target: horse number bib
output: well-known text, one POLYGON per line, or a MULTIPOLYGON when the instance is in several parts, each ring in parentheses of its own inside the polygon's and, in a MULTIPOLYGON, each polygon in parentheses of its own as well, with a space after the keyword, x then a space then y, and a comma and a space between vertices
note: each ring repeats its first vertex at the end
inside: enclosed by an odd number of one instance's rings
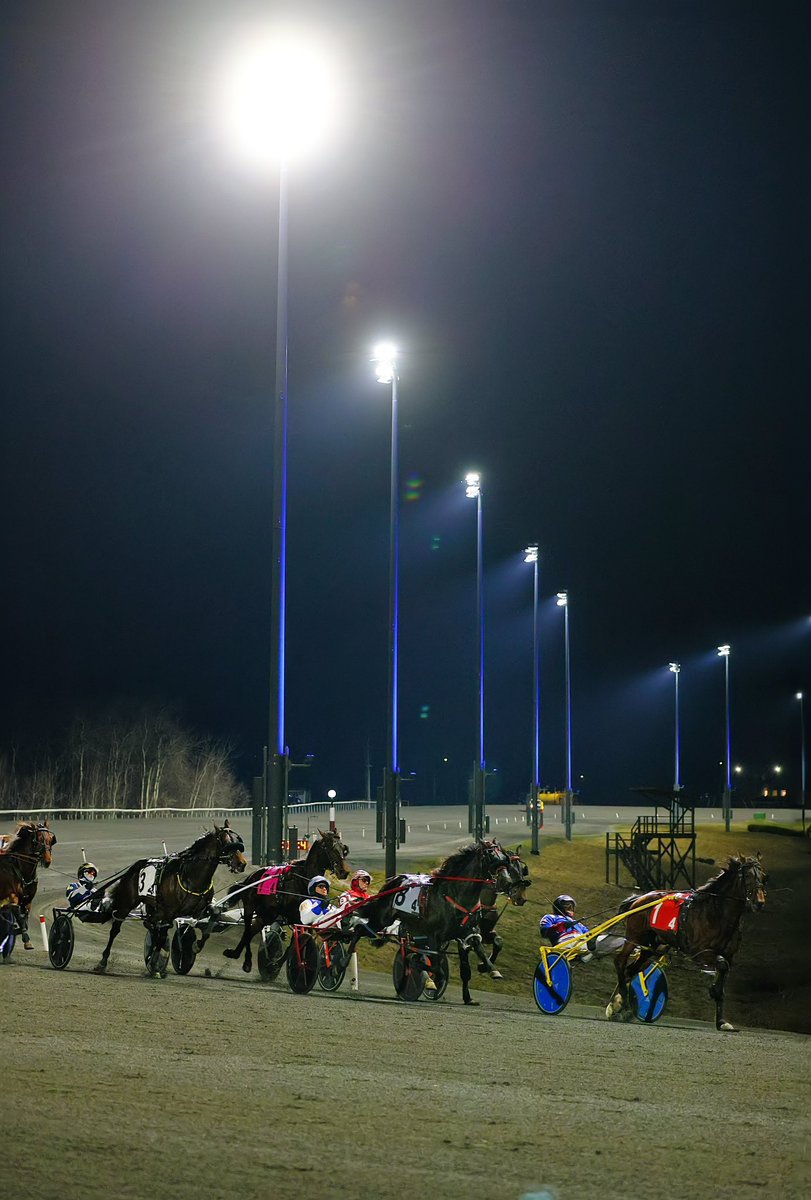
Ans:
POLYGON ((138 893, 139 897, 143 899, 154 898, 156 891, 156 884, 158 863, 153 862, 148 862, 141 870, 139 874, 138 893))

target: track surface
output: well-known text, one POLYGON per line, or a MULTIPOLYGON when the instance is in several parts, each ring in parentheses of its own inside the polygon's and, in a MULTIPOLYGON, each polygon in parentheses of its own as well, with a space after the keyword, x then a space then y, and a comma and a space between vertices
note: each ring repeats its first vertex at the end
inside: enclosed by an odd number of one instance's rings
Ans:
MULTIPOLYGON (((532 1002, 479 993, 481 1007, 465 1009, 456 999, 407 1005, 394 1000, 390 978, 365 972, 360 997, 345 991, 301 997, 246 976, 220 953, 235 934, 214 938, 188 978, 147 979, 142 970, 142 927, 133 921, 117 941, 108 976, 92 975, 106 931, 77 924, 75 957, 66 972, 53 972, 41 947, 26 955, 18 948, 0 974, 4 1034, 2 1082, 7 1102, 2 1169, 3 1195, 39 1200, 65 1197, 231 1197, 324 1200, 355 1195, 375 1200, 431 1195, 442 1200, 511 1200, 550 1189, 560 1200, 805 1198, 811 1191, 808 1160, 811 1045, 804 1036, 755 1031, 725 1036, 697 1023, 612 1025, 573 1005, 560 1018, 543 1017, 532 1002)), ((41 874, 44 901, 60 896, 65 880, 54 871, 41 874)), ((137 838, 155 838, 141 823, 127 838, 126 862, 143 852, 137 838)), ((102 870, 121 865, 111 839, 102 870)), ((76 840, 90 848, 89 831, 76 825, 76 840)), ((60 848, 74 839, 61 827, 60 848)), ((218 886, 233 878, 219 871, 218 886)))

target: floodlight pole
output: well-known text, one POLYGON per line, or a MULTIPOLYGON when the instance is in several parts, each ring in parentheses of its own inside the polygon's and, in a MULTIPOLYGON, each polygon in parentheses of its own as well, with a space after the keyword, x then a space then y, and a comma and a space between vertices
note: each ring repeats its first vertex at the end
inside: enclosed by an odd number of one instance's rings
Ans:
POLYGON ((796 696, 800 706, 800 723, 801 777, 801 812, 802 832, 805 833, 806 829, 806 748, 804 714, 804 692, 797 692, 796 696))
POLYGON ((286 160, 282 158, 279 168, 276 355, 275 371, 272 514, 273 518, 269 716, 268 752, 265 779, 265 800, 267 815, 263 864, 283 862, 283 836, 288 804, 288 752, 285 740, 285 652, 286 606, 288 384, 288 181, 286 160))
POLYGON ((533 564, 533 767, 530 797, 531 854, 540 855, 540 784, 539 761, 540 699, 539 668, 539 549, 537 544, 532 544, 525 550, 525 562, 533 564))
POLYGON ((573 801, 572 778, 571 698, 570 646, 569 629, 569 615, 568 592, 564 591, 557 594, 557 604, 564 609, 565 688, 565 703, 566 747, 567 765, 566 770, 566 789, 564 801, 564 832, 566 840, 572 840, 572 807, 573 801))
POLYGON ((672 661, 669 665, 669 670, 674 674, 675 692, 675 732, 674 755, 674 792, 681 791, 680 774, 680 731, 679 688, 680 664, 672 661))
POLYGON ((396 861, 399 838, 399 738, 398 717, 399 677, 399 462, 397 370, 393 364, 391 382, 391 440, 390 487, 389 591, 389 643, 387 761, 384 782, 384 806, 385 812, 384 843, 386 879, 391 879, 397 874, 396 861))
POLYGON ((731 737, 729 669, 730 646, 726 644, 718 647, 718 655, 724 659, 725 671, 725 739, 726 759, 725 786, 723 802, 724 825, 726 832, 730 832, 732 815, 731 808, 732 767, 731 760, 731 737))

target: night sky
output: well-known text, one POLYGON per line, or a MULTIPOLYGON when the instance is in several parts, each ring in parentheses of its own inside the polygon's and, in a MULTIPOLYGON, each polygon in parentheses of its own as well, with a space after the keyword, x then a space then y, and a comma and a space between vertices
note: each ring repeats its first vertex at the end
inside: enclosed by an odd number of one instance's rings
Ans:
POLYGON ((750 789, 773 763, 783 763, 797 794, 800 751, 798 689, 811 690, 807 377, 800 298, 808 279, 808 4, 548 0, 344 0, 340 3, 7 3, 0 12, 2 339, 3 656, 0 746, 44 743, 78 710, 100 711, 122 699, 171 704, 191 727, 231 741, 242 777, 256 773, 267 736, 277 184, 230 155, 214 119, 215 84, 230 43, 261 17, 292 11, 334 51, 348 91, 346 116, 327 147, 291 173, 289 539, 287 739, 294 759, 316 756, 305 782, 316 794, 363 795, 367 739, 376 786, 385 759, 390 391, 374 381, 370 348, 383 336, 400 345, 402 504, 401 764, 412 802, 463 801, 476 745, 476 509, 459 482, 468 468, 483 472, 486 611, 486 755, 495 798, 516 803, 532 776, 532 573, 520 553, 530 540, 541 543, 541 779, 552 787, 565 783, 562 587, 570 590, 574 777, 585 801, 625 802, 632 786, 673 780, 673 679, 666 664, 681 661, 682 781, 695 793, 723 787, 724 677, 716 645, 729 641, 733 755, 750 789))

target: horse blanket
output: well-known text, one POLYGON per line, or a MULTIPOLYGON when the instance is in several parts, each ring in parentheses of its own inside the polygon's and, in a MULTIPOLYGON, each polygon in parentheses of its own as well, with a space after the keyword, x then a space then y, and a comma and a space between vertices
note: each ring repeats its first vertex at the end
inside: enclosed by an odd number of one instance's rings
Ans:
POLYGON ((267 869, 257 887, 257 895, 268 896, 277 894, 281 882, 290 870, 290 864, 284 864, 279 866, 274 866, 267 869))
POLYGON ((681 910, 685 902, 693 893, 680 892, 666 895, 651 911, 650 922, 651 929, 672 933, 678 931, 681 910))

